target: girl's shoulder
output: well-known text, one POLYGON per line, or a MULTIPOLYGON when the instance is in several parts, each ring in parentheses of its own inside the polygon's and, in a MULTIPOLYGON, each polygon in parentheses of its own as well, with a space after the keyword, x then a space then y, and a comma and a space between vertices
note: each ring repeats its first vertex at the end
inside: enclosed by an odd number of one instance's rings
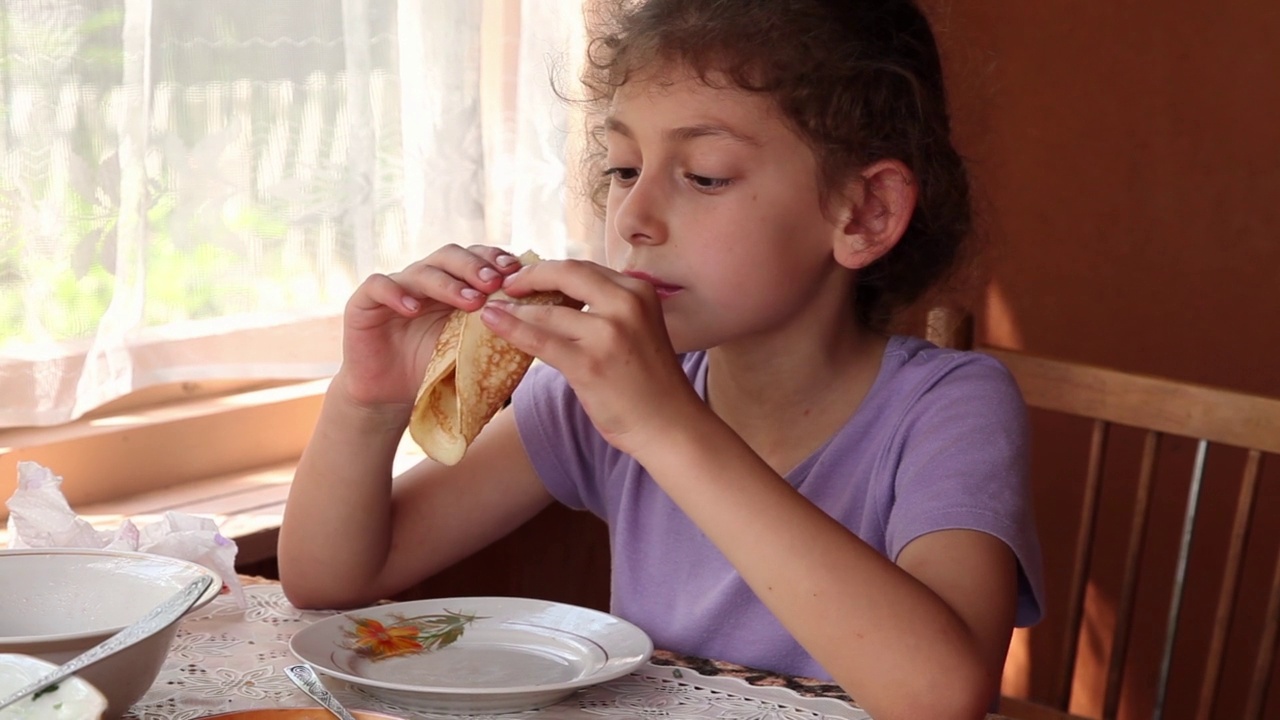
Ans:
POLYGON ((1006 417, 1014 423, 1022 423, 1025 407, 1020 391, 1011 373, 993 356, 977 351, 941 348, 926 340, 911 336, 893 336, 887 345, 879 375, 865 403, 886 410, 893 408, 892 416, 907 412, 929 411, 940 406, 960 406, 1006 417))
POLYGON ((942 348, 922 338, 902 335, 891 336, 885 351, 880 375, 882 379, 889 378, 900 384, 917 384, 930 387, 939 383, 966 385, 992 385, 1016 389, 1016 383, 1011 374, 998 359, 980 351, 942 348))

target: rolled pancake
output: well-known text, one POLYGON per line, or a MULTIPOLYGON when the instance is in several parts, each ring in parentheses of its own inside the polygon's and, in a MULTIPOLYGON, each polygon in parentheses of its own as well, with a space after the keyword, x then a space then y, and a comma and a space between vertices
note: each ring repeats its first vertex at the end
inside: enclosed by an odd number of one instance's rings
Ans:
MULTIPOLYGON (((430 458, 447 465, 456 464, 482 429, 510 397, 534 359, 497 336, 484 325, 478 313, 455 310, 446 322, 427 368, 409 423, 410 436, 430 458)), ((561 293, 540 293, 516 299, 499 290, 490 297, 522 304, 561 305, 569 303, 561 293)), ((538 262, 539 258, 531 251, 519 258, 525 267, 538 262)))

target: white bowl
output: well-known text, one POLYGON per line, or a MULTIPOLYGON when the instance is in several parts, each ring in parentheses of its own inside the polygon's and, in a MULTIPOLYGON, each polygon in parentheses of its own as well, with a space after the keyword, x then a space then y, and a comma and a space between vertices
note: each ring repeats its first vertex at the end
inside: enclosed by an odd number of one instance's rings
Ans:
MULTIPOLYGON (((76 675, 44 691, 37 693, 36 697, 24 699, 0 711, 0 720, 99 720, 107 706, 107 699, 92 685, 76 675)), ((45 660, 22 654, 0 654, 0 697, 6 697, 11 693, 45 675, 58 666, 45 660)))
MULTIPOLYGON (((221 578, 211 570, 194 563, 156 555, 116 551, 72 549, 0 550, 0 586, 5 589, 0 598, 0 653, 22 653, 60 664, 82 653, 137 620, 201 574, 213 578, 209 590, 197 600, 192 609, 199 608, 213 600, 221 590, 221 578)), ((176 622, 140 642, 83 669, 77 674, 99 689, 108 699, 104 720, 115 720, 147 692, 159 673, 177 630, 176 622)))

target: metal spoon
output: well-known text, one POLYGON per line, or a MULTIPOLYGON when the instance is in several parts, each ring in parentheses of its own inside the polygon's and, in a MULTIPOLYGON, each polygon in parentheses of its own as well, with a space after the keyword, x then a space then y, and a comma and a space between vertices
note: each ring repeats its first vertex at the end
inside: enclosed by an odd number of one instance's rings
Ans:
POLYGON ((202 575, 153 609, 143 617, 105 640, 15 692, 0 700, 0 709, 5 708, 24 698, 63 680, 87 666, 134 644, 167 627, 183 615, 208 588, 213 580, 210 575, 202 575))
POLYGON ((309 664, 297 664, 284 668, 285 674, 302 690, 341 720, 356 720, 352 714, 325 688, 309 664))

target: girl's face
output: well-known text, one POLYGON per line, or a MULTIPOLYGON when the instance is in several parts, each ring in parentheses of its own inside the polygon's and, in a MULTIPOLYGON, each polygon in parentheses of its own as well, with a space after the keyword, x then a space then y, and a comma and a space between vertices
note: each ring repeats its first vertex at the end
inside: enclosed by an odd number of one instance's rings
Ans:
POLYGON ((853 314, 848 299, 853 275, 834 260, 832 243, 840 232, 839 223, 823 212, 815 157, 807 145, 784 122, 768 97, 740 90, 713 88, 692 77, 631 80, 617 92, 607 121, 607 172, 611 180, 606 209, 606 253, 611 268, 652 282, 662 299, 668 331, 678 353, 745 341, 775 339, 784 343, 816 322, 831 324, 853 314))

